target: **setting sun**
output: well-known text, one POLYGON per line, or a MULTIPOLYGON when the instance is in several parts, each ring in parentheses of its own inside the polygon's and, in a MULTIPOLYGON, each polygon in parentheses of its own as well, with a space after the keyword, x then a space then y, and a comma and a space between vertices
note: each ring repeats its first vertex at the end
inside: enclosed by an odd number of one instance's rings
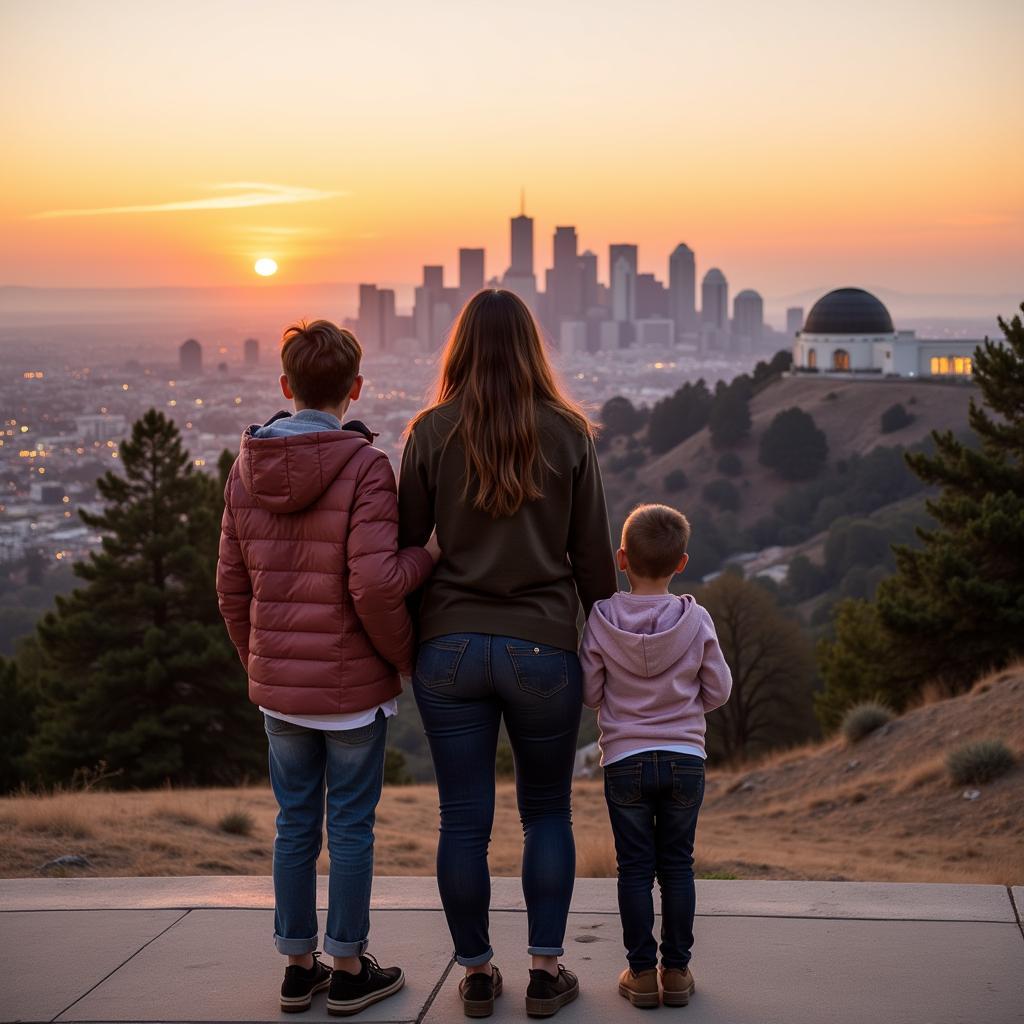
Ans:
POLYGON ((257 260, 254 265, 254 269, 257 274, 261 276, 272 276, 278 271, 278 264, 274 259, 265 257, 257 260))

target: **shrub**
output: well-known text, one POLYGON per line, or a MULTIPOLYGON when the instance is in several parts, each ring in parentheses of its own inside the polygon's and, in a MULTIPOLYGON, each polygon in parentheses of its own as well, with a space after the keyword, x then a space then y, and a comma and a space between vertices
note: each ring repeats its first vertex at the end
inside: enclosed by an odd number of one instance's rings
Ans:
POLYGON ((947 768, 953 782, 958 785, 986 783, 1006 773, 1013 767, 1015 760, 1012 753, 1003 742, 996 740, 984 740, 964 744, 949 753, 947 760, 947 768))
POLYGON ((726 452, 721 455, 717 461, 716 467, 723 476, 730 477, 735 477, 740 475, 743 470, 743 464, 741 459, 733 452, 726 452))
POLYGON ((712 481, 703 488, 702 495, 709 502, 726 511, 735 511, 740 507, 741 496, 734 484, 723 478, 719 478, 712 481))
POLYGON ((409 785, 413 780, 407 768, 407 762, 403 752, 393 747, 387 747, 385 753, 385 760, 383 776, 383 783, 389 785, 409 785))
POLYGON ((221 817, 218 823, 218 828, 227 834, 242 836, 249 836, 254 828, 254 819, 250 813, 241 809, 237 809, 228 812, 221 817))
POLYGON ((674 492, 683 490, 687 487, 689 482, 686 473, 681 469, 675 469, 666 474, 663 480, 664 489, 669 492, 674 492))
POLYGON ((895 403, 883 412, 881 418, 881 432, 885 434, 894 432, 904 428, 912 423, 914 418, 901 403, 895 403))
POLYGON ((853 744, 859 742, 878 729, 892 720, 893 715, 890 709, 876 702, 864 702, 851 707, 843 716, 840 726, 840 730, 847 742, 853 744))

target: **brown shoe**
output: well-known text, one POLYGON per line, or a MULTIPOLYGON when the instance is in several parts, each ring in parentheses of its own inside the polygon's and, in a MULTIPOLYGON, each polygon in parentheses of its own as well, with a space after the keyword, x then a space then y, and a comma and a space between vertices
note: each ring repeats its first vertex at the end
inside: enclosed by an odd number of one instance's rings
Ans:
POLYGON ((473 1018, 490 1017, 494 1010, 495 999, 502 994, 502 979, 499 969, 492 963, 491 974, 479 973, 468 974, 459 984, 459 994, 463 1004, 465 1017, 473 1018))
POLYGON ((663 1001, 666 1006, 686 1006, 695 990, 695 982, 692 972, 687 968, 661 968, 661 978, 663 1001))
POLYGON ((639 972, 635 972, 627 967, 620 976, 618 986, 619 994, 630 1001, 633 1006, 644 1008, 656 1008, 659 1004, 659 996, 658 973, 654 968, 639 972))

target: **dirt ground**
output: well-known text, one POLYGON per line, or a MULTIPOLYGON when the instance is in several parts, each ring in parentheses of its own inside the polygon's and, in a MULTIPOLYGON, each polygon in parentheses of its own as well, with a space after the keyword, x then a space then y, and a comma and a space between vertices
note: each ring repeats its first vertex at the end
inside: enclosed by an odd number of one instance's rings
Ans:
MULTIPOLYGON (((697 871, 703 877, 960 882, 1024 884, 1024 669, 1019 668, 985 679, 971 693, 918 707, 852 747, 839 739, 783 754, 740 772, 710 771, 698 830, 697 871), (1001 739, 1016 754, 1018 764, 1007 774, 985 785, 957 786, 950 781, 944 758, 956 746, 977 739, 1001 739)), ((270 871, 275 809, 269 787, 241 789, 165 790, 138 792, 79 792, 0 799, 0 876, 262 874, 270 871), (57 857, 77 854, 88 859, 88 867, 42 867, 57 857)), ((377 815, 376 870, 379 874, 433 875, 437 827, 437 790, 426 786, 387 787, 377 815)), ((579 873, 583 876, 614 876, 615 865, 601 782, 580 779, 575 785, 574 814, 579 873)), ((490 859, 494 875, 518 875, 522 837, 512 783, 500 783, 490 859)), ((325 849, 319 870, 328 869, 325 849)))

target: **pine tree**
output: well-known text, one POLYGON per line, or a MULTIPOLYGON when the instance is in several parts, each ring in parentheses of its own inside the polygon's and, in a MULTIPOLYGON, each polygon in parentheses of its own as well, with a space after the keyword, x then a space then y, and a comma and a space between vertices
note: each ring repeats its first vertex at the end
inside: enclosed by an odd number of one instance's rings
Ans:
POLYGON ((969 424, 978 441, 975 445, 957 439, 951 431, 933 433, 935 454, 911 453, 906 456, 910 468, 924 483, 941 488, 938 496, 926 505, 937 524, 934 529, 918 530, 923 546, 896 548, 897 574, 880 586, 877 600, 881 623, 900 641, 922 680, 937 678, 958 689, 966 687, 981 674, 1024 652, 1024 325, 1019 314, 1009 322, 998 319, 1006 342, 986 341, 974 351, 973 373, 982 401, 970 400, 969 424))
POLYGON ((970 400, 969 422, 975 441, 958 440, 950 431, 933 433, 934 453, 908 453, 905 459, 918 479, 941 490, 926 504, 937 525, 917 531, 922 545, 895 547, 896 573, 880 583, 874 604, 844 603, 835 621, 836 638, 820 648, 819 663, 825 687, 817 703, 821 724, 832 727, 844 708, 861 699, 879 697, 900 709, 923 684, 934 679, 956 690, 968 687, 979 676, 1024 654, 1024 325, 1019 314, 1009 322, 998 320, 1006 342, 986 341, 974 351, 973 373, 982 401, 970 400))
POLYGON ((233 782, 260 770, 263 743, 255 714, 247 699, 245 675, 225 634, 217 608, 214 579, 222 497, 217 480, 195 470, 175 424, 152 409, 134 424, 131 437, 120 448, 121 473, 107 472, 96 484, 105 506, 100 514, 81 513, 84 521, 102 534, 102 548, 74 568, 84 584, 58 603, 37 627, 38 731, 32 741, 27 761, 41 781, 61 781, 102 761, 126 785, 233 782))

